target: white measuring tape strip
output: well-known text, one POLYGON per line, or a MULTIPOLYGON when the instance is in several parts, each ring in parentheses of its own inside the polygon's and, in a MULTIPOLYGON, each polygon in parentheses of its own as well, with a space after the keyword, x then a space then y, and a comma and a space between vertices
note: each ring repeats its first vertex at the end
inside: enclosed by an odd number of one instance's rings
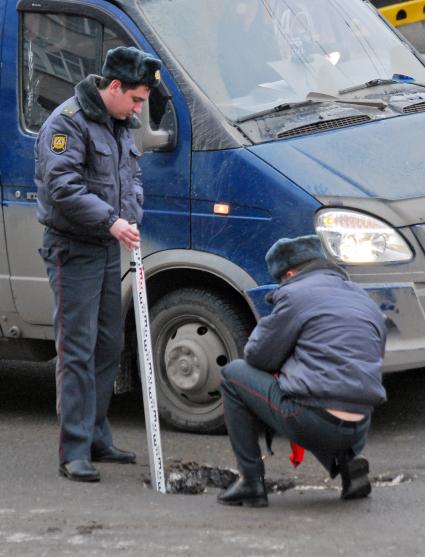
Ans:
POLYGON ((162 493, 166 493, 159 421, 152 350, 146 290, 146 285, 141 248, 132 249, 130 263, 132 274, 133 298, 136 326, 139 360, 139 372, 142 385, 144 410, 147 435, 152 488, 162 493))

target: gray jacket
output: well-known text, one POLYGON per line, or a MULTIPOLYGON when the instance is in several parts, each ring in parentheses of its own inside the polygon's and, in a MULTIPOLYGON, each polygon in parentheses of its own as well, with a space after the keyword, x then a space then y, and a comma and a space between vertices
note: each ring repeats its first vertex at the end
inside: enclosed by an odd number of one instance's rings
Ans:
POLYGON ((38 193, 38 220, 47 227, 66 236, 94 243, 107 243, 115 241, 109 230, 113 223, 120 217, 130 222, 141 223, 142 217, 143 191, 139 179, 140 170, 137 160, 142 155, 134 143, 130 130, 134 125, 130 120, 122 121, 114 120, 109 116, 96 86, 98 77, 91 75, 76 86, 76 95, 55 109, 41 128, 35 147, 36 170, 35 177, 38 193))
POLYGON ((362 288, 350 281, 342 269, 325 261, 317 260, 313 266, 308 267, 276 289, 271 297, 275 307, 270 315, 262 318, 253 331, 245 347, 245 359, 253 366, 269 372, 279 372, 279 384, 285 394, 306 405, 355 412, 367 413, 386 400, 385 390, 382 384, 381 369, 386 337, 386 328, 383 314, 362 288))

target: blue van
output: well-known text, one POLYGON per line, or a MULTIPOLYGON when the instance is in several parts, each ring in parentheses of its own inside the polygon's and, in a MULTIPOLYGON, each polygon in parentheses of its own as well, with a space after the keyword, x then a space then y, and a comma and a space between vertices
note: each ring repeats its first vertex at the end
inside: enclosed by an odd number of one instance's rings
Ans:
MULTIPOLYGON (((1 192, 0 233, 0 357, 44 360, 53 357, 52 300, 43 263, 38 253, 43 228, 36 222, 33 149, 37 132, 48 114, 73 92, 73 85, 91 73, 99 73, 106 50, 121 45, 135 45, 160 57, 164 63, 162 86, 153 93, 135 139, 144 152, 141 162, 144 180, 146 210, 142 237, 161 418, 181 429, 201 432, 219 430, 223 422, 219 384, 220 368, 242 352, 246 338, 258 318, 269 310, 263 298, 272 285, 264 261, 265 252, 276 239, 318 232, 329 257, 345 267, 354 280, 362 284, 387 314, 389 327, 385 372, 425 366, 425 66, 415 50, 385 21, 368 1, 359 0, 53 0, 0 0, 0 96, 1 118, 0 151, 1 192)), ((117 390, 129 389, 136 366, 136 341, 127 253, 123 253, 123 355, 117 390)))

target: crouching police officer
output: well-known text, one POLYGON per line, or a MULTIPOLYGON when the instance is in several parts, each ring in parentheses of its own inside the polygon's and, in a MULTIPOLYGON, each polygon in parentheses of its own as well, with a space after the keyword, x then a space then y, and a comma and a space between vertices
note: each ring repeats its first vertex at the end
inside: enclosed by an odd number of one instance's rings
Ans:
POLYGON ((258 322, 245 347, 244 360, 235 360, 224 368, 222 382, 226 423, 232 447, 236 455, 241 477, 217 498, 219 503, 230 505, 267 506, 268 502, 264 481, 264 466, 258 442, 259 433, 265 424, 271 431, 284 435, 292 442, 312 452, 333 478, 340 474, 342 481, 342 499, 364 498, 372 491, 368 477, 369 467, 366 459, 358 455, 366 443, 373 408, 387 400, 381 380, 381 368, 386 336, 384 317, 378 307, 360 287, 350 281, 344 270, 325 259, 318 236, 305 236, 294 239, 281 239, 272 246, 266 255, 269 272, 281 285, 272 292, 273 312, 258 322))
POLYGON ((141 112, 143 104, 160 81, 161 61, 135 48, 118 47, 107 52, 101 76, 90 75, 76 86, 74 96, 55 109, 41 128, 36 144, 36 167, 35 178, 38 190, 38 219, 46 227, 40 252, 46 263, 49 281, 54 294, 54 320, 57 361, 56 369, 57 409, 60 424, 59 447, 60 474, 75 481, 98 481, 101 477, 91 462, 135 463, 136 453, 120 450, 113 445, 107 412, 120 359, 122 330, 121 321, 120 242, 129 249, 139 246, 139 231, 129 223, 141 224, 143 196, 137 159, 141 156, 132 138, 131 128, 139 125, 135 115, 141 112))

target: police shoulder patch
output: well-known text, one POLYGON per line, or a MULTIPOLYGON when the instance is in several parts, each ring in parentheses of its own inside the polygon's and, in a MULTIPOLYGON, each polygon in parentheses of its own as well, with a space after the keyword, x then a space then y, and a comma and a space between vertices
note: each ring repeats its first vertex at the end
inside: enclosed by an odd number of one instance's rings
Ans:
POLYGON ((65 105, 61 112, 61 114, 69 117, 73 117, 75 114, 81 110, 81 108, 77 102, 72 100, 69 103, 65 105))
POLYGON ((60 154, 66 151, 67 145, 68 136, 65 134, 55 134, 52 136, 51 145, 51 151, 57 154, 60 154))

